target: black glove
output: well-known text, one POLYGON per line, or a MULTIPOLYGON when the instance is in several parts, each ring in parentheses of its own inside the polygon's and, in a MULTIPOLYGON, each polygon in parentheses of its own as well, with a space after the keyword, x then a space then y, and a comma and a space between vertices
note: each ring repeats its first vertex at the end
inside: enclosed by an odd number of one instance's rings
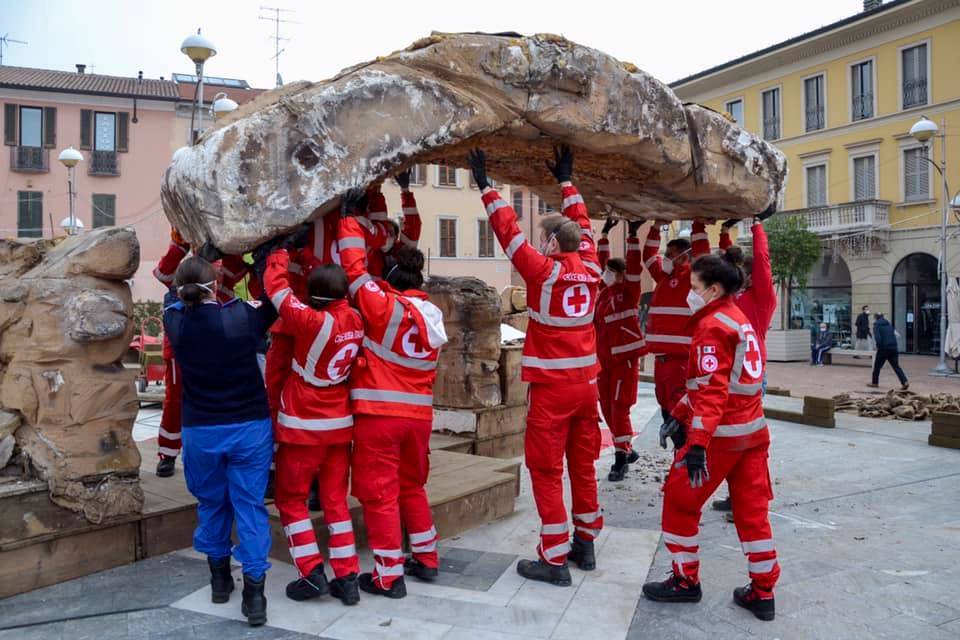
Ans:
POLYGON ((481 191, 490 186, 486 172, 486 153, 477 147, 468 153, 468 161, 476 184, 481 191))
POLYGON ((628 236, 632 238, 636 238, 640 227, 647 221, 642 218, 638 218, 633 220, 628 221, 628 236))
POLYGON ((659 432, 660 446, 665 449, 667 448, 667 438, 671 439, 674 445, 675 450, 681 449, 685 442, 685 432, 682 424, 672 416, 661 425, 659 432))
POLYGON ((776 203, 769 206, 765 211, 755 217, 760 221, 765 220, 770 217, 776 213, 776 203))
POLYGON ((544 163, 559 183, 571 180, 573 172, 573 153, 569 146, 565 145, 561 145, 558 147, 554 147, 554 154, 555 162, 551 164, 549 160, 544 163))
POLYGON ((222 252, 210 242, 208 241, 201 246, 197 253, 197 256, 211 263, 221 259, 223 256, 222 252))
POLYGON ((252 254, 253 261, 252 270, 261 283, 265 281, 266 262, 270 254, 285 242, 285 238, 274 238, 262 244, 253 250, 252 254))
POLYGON ((729 219, 722 223, 721 227, 723 231, 728 231, 736 225, 741 220, 737 219, 729 219))
POLYGON ((695 489, 703 487, 709 480, 709 473, 707 468, 706 453, 705 447, 697 446, 691 446, 684 458, 684 463, 687 468, 691 487, 695 489))
POLYGON ((409 188, 411 177, 411 169, 408 169, 395 175, 394 178, 395 181, 402 190, 408 190, 409 188))
POLYGON ((608 216, 606 219, 602 229, 602 234, 607 234, 619 223, 619 219, 613 216, 608 216))
POLYGON ((367 199, 365 188, 357 187, 352 187, 345 192, 341 197, 341 216, 346 217, 359 215, 365 212, 367 199))
POLYGON ((302 249, 307 245, 308 237, 312 227, 312 223, 305 223, 295 231, 284 238, 282 244, 283 248, 288 249, 302 249))

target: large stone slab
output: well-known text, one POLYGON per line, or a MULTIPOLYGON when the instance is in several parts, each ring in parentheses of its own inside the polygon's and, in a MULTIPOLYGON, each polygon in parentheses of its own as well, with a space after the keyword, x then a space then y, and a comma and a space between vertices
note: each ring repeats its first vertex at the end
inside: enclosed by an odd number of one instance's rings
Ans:
POLYGON ((476 145, 487 149, 491 176, 509 184, 525 185, 559 208, 559 190, 544 164, 556 142, 571 144, 576 152, 575 180, 594 217, 613 211, 625 217, 689 218, 699 216, 718 218, 749 217, 776 202, 786 176, 785 158, 778 150, 707 108, 683 105, 667 86, 640 69, 593 49, 550 35, 434 34, 399 52, 347 69, 328 81, 295 83, 263 94, 218 123, 198 144, 178 151, 162 182, 162 199, 168 219, 194 243, 210 240, 227 252, 248 250, 265 240, 335 209, 344 190, 374 182, 415 163, 441 163, 464 168, 468 149, 476 145))

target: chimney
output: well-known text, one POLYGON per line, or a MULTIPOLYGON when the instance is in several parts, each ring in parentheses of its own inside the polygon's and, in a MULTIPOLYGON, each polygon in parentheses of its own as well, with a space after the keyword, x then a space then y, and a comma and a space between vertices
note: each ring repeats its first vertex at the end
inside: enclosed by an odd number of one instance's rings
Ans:
POLYGON ((143 71, 141 70, 139 71, 138 72, 138 82, 142 82, 143 78, 143 71))
POLYGON ((882 0, 864 0, 863 4, 864 12, 868 12, 874 10, 878 8, 882 5, 882 0))
POLYGON ((77 73, 80 74, 84 74, 85 72, 86 65, 84 64, 76 64, 77 73))

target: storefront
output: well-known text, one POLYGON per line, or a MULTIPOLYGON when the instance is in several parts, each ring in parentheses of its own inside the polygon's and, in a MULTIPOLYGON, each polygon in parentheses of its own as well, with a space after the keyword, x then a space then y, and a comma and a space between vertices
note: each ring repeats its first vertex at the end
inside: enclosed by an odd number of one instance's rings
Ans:
POLYGON ((935 257, 922 253, 913 253, 902 259, 894 271, 892 281, 892 289, 893 311, 891 320, 899 333, 898 342, 900 351, 913 354, 938 354, 940 346, 940 286, 937 261, 935 257))
POLYGON ((851 334, 852 320, 851 311, 852 292, 850 272, 842 258, 824 255, 811 271, 806 288, 802 290, 791 289, 790 298, 790 327, 794 329, 807 329, 812 332, 816 330, 821 322, 826 322, 833 333, 837 346, 846 346, 852 342, 851 334))

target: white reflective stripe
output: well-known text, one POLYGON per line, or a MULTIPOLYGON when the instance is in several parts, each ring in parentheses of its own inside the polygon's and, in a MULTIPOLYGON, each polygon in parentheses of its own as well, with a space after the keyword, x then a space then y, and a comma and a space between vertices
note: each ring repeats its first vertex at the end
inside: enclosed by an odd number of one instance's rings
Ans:
POLYGON ((174 279, 174 274, 165 274, 160 271, 159 267, 155 267, 153 271, 153 275, 164 284, 171 283, 174 279))
POLYGON ((426 371, 435 370, 437 367, 437 360, 424 360, 402 356, 365 336, 362 343, 365 348, 371 351, 381 358, 398 365, 413 369, 426 371))
POLYGON ((322 218, 315 220, 313 225, 314 233, 314 254, 317 259, 322 259, 324 255, 324 223, 322 218))
POLYGON ((515 253, 526 241, 525 235, 521 232, 516 235, 510 242, 505 249, 505 252, 508 258, 512 258, 515 253))
POLYGON ((648 342, 660 342, 665 343, 687 345, 691 344, 691 337, 687 336, 680 336, 660 334, 650 334, 648 333, 646 337, 648 342))
POLYGON ((619 443, 630 442, 634 436, 630 435, 625 435, 627 436, 619 436, 614 438, 613 441, 615 443, 619 443))
POLYGON ((776 559, 775 559, 756 562, 748 562, 748 571, 751 573, 762 574, 771 572, 773 570, 777 563, 776 559))
POLYGON ((372 281, 372 278, 369 274, 365 273, 349 285, 349 292, 351 296, 355 296, 358 290, 362 287, 368 282, 372 281))
POLYGON ((307 354, 304 369, 314 375, 317 367, 318 361, 328 343, 332 333, 334 322, 332 314, 328 313, 324 313, 322 324, 307 354))
POLYGON ((570 552, 571 546, 569 542, 564 542, 562 543, 544 550, 542 552, 545 558, 551 559, 568 554, 570 552))
POLYGON ((402 207, 402 212, 404 216, 419 216, 418 207, 402 207))
POLYGON ((636 317, 640 314, 637 309, 629 309, 619 313, 611 314, 604 316, 604 321, 608 323, 617 321, 625 319, 631 317, 636 317))
POLYGON ((713 374, 706 374, 706 375, 693 378, 686 379, 686 389, 695 391, 698 390, 700 386, 708 384, 709 381, 713 374))
POLYGON ((377 212, 369 212, 368 216, 371 220, 378 221, 384 221, 388 219, 388 213, 385 211, 379 211, 377 212))
POLYGON ((541 285, 541 292, 538 311, 533 310, 532 305, 528 310, 531 317, 545 323, 551 320, 550 313, 550 304, 552 299, 553 287, 559 277, 561 270, 561 266, 559 262, 554 262, 551 272, 541 285))
POLYGON ((287 428, 310 431, 326 431, 340 429, 353 426, 353 415, 349 416, 337 418, 321 419, 312 419, 300 418, 288 415, 281 411, 278 415, 278 421, 280 425, 287 428))
POLYGON ((364 239, 356 237, 346 237, 348 238, 343 238, 338 241, 338 245, 341 252, 347 249, 357 249, 366 250, 366 244, 364 239))
POLYGON ((355 219, 357 222, 369 232, 374 235, 378 232, 372 222, 365 216, 356 216, 355 219))
POLYGON ((660 240, 649 240, 649 239, 645 241, 644 246, 648 247, 657 248, 659 249, 660 245, 660 240))
POLYGON ((581 514, 574 513, 573 518, 582 522, 586 524, 593 522, 603 514, 598 511, 596 512, 580 513, 581 514))
POLYGON ((648 314, 672 315, 683 316, 692 316, 692 310, 687 306, 680 307, 664 306, 653 306, 649 308, 648 314))
POLYGON ((691 423, 691 428, 696 429, 705 429, 703 422, 702 417, 698 416, 693 416, 691 423))
POLYGON ((663 531, 662 533, 664 542, 689 547, 698 546, 698 535, 690 536, 683 536, 663 531))
POLYGON ((568 196, 562 200, 562 210, 564 210, 571 206, 575 204, 584 204, 584 198, 579 194, 575 194, 577 195, 568 196))
POLYGON ((502 199, 497 199, 486 205, 486 211, 488 216, 492 215, 498 210, 509 206, 507 202, 502 199))
POLYGON ((372 389, 357 388, 350 391, 350 397, 354 400, 360 400, 403 403, 429 407, 432 406, 433 394, 421 394, 406 392, 372 389))
POLYGON ((159 429, 159 436, 165 438, 169 440, 181 440, 181 433, 174 433, 168 431, 161 426, 159 429))
POLYGON ((581 236, 593 239, 593 234, 592 229, 582 228, 581 231, 581 236))
POLYGON ((603 271, 599 265, 591 261, 582 260, 585 267, 597 274, 602 274, 603 271))
POLYGON ((398 559, 402 559, 404 555, 401 549, 372 549, 374 555, 384 558, 398 559))
POLYGON ((584 316, 576 318, 561 318, 549 315, 542 314, 532 309, 528 308, 528 314, 530 318, 542 324, 551 326, 570 327, 589 325, 593 323, 594 313, 592 312, 584 316))
POLYGON ((714 437, 734 437, 752 434, 766 427, 765 417, 761 417, 746 423, 727 425, 719 425, 714 433, 714 437))
POLYGON ((704 240, 708 240, 709 238, 708 234, 704 233, 697 233, 690 236, 691 242, 704 240))
POLYGON ((592 354, 587 356, 567 358, 560 358, 550 359, 531 356, 521 356, 521 366, 552 370, 559 370, 563 369, 585 367, 594 365, 597 361, 596 354, 592 354))
POLYGON ((313 531, 313 527, 312 522, 308 519, 293 522, 283 527, 285 533, 288 537, 298 533, 301 533, 309 531, 313 531))
POLYGON ((283 302, 288 295, 292 293, 292 291, 289 287, 283 289, 276 293, 271 297, 271 301, 274 307, 279 310, 283 302))
POLYGON ((635 350, 641 349, 647 346, 645 340, 640 340, 629 343, 611 348, 611 354, 615 355, 635 350))
POLYGON ((594 537, 598 535, 600 528, 594 529, 588 527, 577 525, 574 530, 594 537))
POLYGON ((177 457, 180 453, 180 449, 177 449, 165 447, 158 447, 158 452, 163 455, 170 457, 177 457))
POLYGON ((414 248, 418 248, 418 242, 410 238, 402 232, 400 232, 398 237, 400 242, 405 245, 414 248))
POLYGON ((437 530, 432 526, 428 531, 416 533, 409 533, 408 536, 411 544, 422 544, 432 540, 437 537, 437 530))
POLYGON ((621 387, 623 381, 618 379, 615 391, 615 398, 614 396, 615 401, 619 400, 620 391, 621 387))
POLYGON ((713 315, 716 319, 722 322, 732 329, 740 334, 740 324, 734 320, 724 313, 719 312, 713 315))
POLYGON ((436 551, 438 545, 436 540, 422 545, 417 545, 411 544, 411 551, 415 553, 428 553, 436 551))
POLYGON ((741 546, 744 553, 758 553, 774 551, 774 543, 772 539, 761 539, 763 540, 747 541, 741 541, 741 546))
POLYGON ((328 523, 327 527, 330 535, 334 535, 353 532, 352 521, 348 520, 338 522, 328 523))
POLYGON ((653 255, 644 262, 644 264, 648 269, 659 259, 659 255, 653 255))
POLYGON ((400 564, 388 567, 379 563, 375 563, 375 570, 378 576, 404 576, 404 566, 400 564))
POLYGON ((351 544, 342 546, 328 548, 328 557, 331 559, 348 558, 356 556, 356 552, 355 545, 351 544))
POLYGON ((334 380, 321 379, 317 377, 311 372, 308 371, 294 359, 291 365, 291 370, 301 376, 308 383, 316 387, 327 387, 342 383, 344 381, 345 377, 334 380))
POLYGON ((634 274, 627 273, 625 276, 625 280, 629 282, 641 282, 643 278, 641 274, 634 275, 634 274))
POLYGON ((382 338, 379 342, 389 350, 395 341, 405 312, 405 307, 395 297, 391 311, 391 315, 382 338))
POLYGON ((311 543, 304 545, 290 546, 291 556, 295 559, 320 554, 317 543, 311 543))
POLYGON ((731 394, 753 396, 761 392, 762 390, 762 382, 754 383, 749 383, 729 382, 729 391, 731 394))
POLYGON ((639 249, 640 245, 639 239, 635 237, 631 238, 627 238, 626 245, 628 249, 639 249))
POLYGON ((559 535, 569 533, 569 526, 567 522, 551 524, 542 524, 541 529, 541 535, 559 535))
POLYGON ((694 562, 699 562, 699 557, 697 553, 685 552, 684 550, 679 552, 672 552, 672 560, 678 564, 682 564, 694 562))

